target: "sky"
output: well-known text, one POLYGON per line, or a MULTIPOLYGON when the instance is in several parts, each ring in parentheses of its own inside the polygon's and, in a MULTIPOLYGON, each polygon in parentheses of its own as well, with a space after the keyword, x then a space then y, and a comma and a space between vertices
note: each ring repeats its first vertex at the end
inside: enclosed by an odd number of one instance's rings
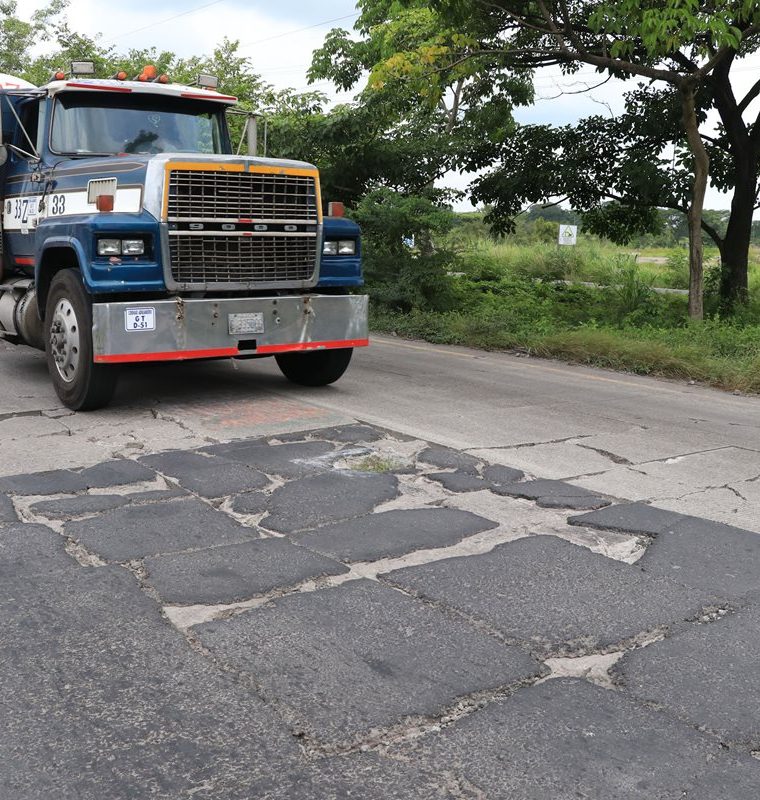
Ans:
MULTIPOLYGON (((208 53, 226 36, 241 41, 240 54, 250 57, 256 72, 278 88, 319 89, 334 101, 350 100, 351 94, 339 94, 328 81, 309 85, 306 76, 312 52, 322 44, 325 35, 333 26, 351 29, 358 14, 354 0, 275 0, 248 2, 241 0, 162 0, 128 0, 124 4, 98 0, 71 0, 67 14, 72 29, 93 36, 100 35, 102 44, 112 44, 118 49, 157 47, 185 56, 208 53)), ((633 84, 614 80, 597 89, 579 94, 579 90, 595 85, 600 80, 591 67, 583 67, 574 77, 562 77, 556 69, 538 71, 535 79, 537 102, 533 107, 517 109, 515 116, 519 123, 566 124, 593 114, 609 114, 622 111, 624 94, 633 84)), ((747 59, 734 69, 736 93, 749 89, 760 71, 760 56, 747 59)), ((709 188, 707 199, 708 208, 728 208, 729 197, 709 188)), ((44 4, 45 0, 18 0, 18 14, 24 18, 44 4)), ((472 177, 450 174, 445 181, 447 185, 463 189, 472 177)), ((749 110, 758 113, 759 99, 749 110)), ((471 204, 463 201, 458 208, 469 209, 471 204)))

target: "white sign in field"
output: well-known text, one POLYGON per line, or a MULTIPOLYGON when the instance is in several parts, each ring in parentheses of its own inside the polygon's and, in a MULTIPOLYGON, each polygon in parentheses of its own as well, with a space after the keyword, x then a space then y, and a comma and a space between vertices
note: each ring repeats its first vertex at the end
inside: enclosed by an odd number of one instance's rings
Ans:
POLYGON ((577 226, 573 225, 564 225, 560 224, 559 229, 559 236, 558 241, 560 245, 577 245, 577 226))

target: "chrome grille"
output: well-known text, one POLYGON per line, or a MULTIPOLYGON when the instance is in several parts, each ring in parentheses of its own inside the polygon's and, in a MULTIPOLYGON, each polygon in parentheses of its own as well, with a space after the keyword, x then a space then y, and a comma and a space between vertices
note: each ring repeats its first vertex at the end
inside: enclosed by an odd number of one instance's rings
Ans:
POLYGON ((241 172, 225 172, 213 170, 171 170, 168 201, 168 219, 221 219, 288 220, 317 223, 318 219, 315 177, 311 176, 241 172))
POLYGON ((319 213, 316 177, 311 175, 271 174, 260 172, 182 169, 171 169, 169 178, 168 195, 169 250, 172 278, 177 284, 187 287, 217 285, 284 287, 297 286, 316 278, 319 213))
POLYGON ((236 284, 304 282, 310 279, 315 271, 317 235, 300 237, 286 236, 251 237, 177 234, 169 237, 169 243, 173 278, 179 284, 238 283, 236 284))

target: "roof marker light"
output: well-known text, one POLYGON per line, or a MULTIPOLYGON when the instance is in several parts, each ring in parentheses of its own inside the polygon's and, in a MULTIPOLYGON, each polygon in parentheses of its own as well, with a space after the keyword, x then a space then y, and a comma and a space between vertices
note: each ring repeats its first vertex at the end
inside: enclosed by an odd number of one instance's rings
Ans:
POLYGON ((219 81, 218 77, 213 75, 201 73, 197 79, 197 85, 202 88, 215 91, 218 89, 219 81))
POLYGON ((142 72, 135 79, 140 82, 144 82, 153 81, 157 76, 157 68, 153 65, 145 65, 142 70, 142 72))
POLYGON ((328 216, 333 217, 344 217, 345 213, 345 205, 341 202, 334 201, 328 203, 328 216))
POLYGON ((164 74, 161 75, 154 79, 154 81, 159 83, 162 84, 167 84, 169 83, 169 79, 168 75, 164 74))
POLYGON ((65 72, 61 70, 56 70, 52 75, 51 80, 65 80, 66 78, 66 74, 65 72))
POLYGON ((126 72, 122 70, 115 73, 112 77, 112 79, 116 80, 123 81, 127 79, 127 74, 126 72))
POLYGON ((93 61, 71 61, 71 75, 76 76, 95 75, 95 66, 93 61))

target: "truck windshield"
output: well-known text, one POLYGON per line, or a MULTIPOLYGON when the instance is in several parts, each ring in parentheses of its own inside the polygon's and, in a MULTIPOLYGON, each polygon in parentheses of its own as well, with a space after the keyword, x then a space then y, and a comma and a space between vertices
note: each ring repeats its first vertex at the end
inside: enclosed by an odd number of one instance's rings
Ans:
POLYGON ((225 152, 222 115, 217 104, 162 95, 135 94, 126 96, 111 94, 105 102, 104 92, 69 92, 57 96, 54 110, 50 146, 54 153, 81 155, 106 155, 124 153, 155 153, 172 152, 217 154, 225 152))

